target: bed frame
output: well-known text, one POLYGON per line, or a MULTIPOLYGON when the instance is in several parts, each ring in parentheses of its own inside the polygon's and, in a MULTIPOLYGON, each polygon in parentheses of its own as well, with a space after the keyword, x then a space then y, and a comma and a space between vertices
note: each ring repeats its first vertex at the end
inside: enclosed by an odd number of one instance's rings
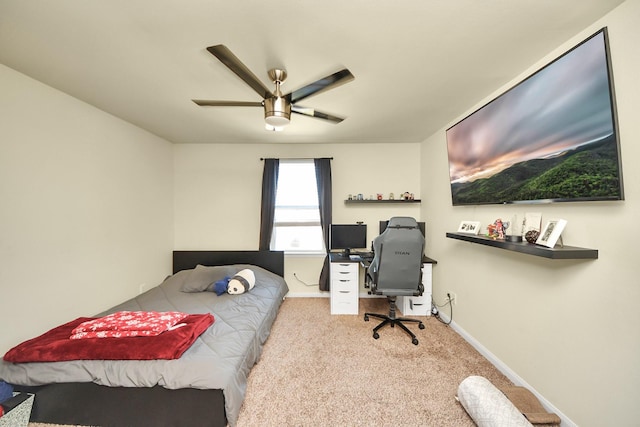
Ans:
MULTIPOLYGON (((61 383, 35 387, 14 386, 16 390, 30 392, 36 394, 30 419, 31 422, 90 425, 105 427, 141 427, 156 426, 223 427, 227 425, 224 400, 222 390, 182 389, 172 390, 158 386, 147 388, 110 387, 89 383, 61 383)), ((284 253, 275 251, 173 251, 173 272, 194 268, 199 264, 208 266, 238 264, 250 264, 262 267, 283 277, 284 273, 284 253)))
POLYGON ((278 251, 173 251, 173 272, 174 274, 182 270, 195 268, 198 264, 209 266, 237 264, 250 264, 258 266, 270 271, 284 278, 284 252, 278 251))

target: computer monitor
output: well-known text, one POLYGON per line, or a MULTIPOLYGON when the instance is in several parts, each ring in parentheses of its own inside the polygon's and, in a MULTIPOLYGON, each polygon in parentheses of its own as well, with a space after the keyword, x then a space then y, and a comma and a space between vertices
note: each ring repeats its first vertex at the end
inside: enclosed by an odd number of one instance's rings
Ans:
MULTIPOLYGON (((389 220, 384 220, 379 222, 379 234, 382 234, 386 229, 388 225, 389 220)), ((426 227, 425 222, 418 222, 418 226, 424 238, 425 237, 426 239, 426 227)))
POLYGON ((352 249, 362 249, 367 248, 367 228, 366 224, 331 224, 330 231, 330 250, 342 250, 345 255, 348 255, 352 249))

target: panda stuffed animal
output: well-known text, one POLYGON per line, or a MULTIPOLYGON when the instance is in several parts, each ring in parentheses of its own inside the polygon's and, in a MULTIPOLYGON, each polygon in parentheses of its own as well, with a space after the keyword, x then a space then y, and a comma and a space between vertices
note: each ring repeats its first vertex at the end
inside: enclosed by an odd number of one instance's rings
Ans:
POLYGON ((255 275, 253 271, 249 269, 244 269, 235 274, 229 281, 227 291, 230 294, 234 295, 238 294, 242 294, 248 291, 254 287, 255 283, 255 275))

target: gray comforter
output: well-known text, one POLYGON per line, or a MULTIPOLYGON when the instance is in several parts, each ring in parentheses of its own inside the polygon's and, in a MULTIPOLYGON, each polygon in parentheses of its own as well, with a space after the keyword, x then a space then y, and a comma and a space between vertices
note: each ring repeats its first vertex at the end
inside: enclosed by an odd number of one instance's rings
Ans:
POLYGON ((180 291, 193 270, 183 270, 168 278, 161 284, 151 290, 105 312, 100 315, 126 310, 163 311, 179 311, 192 314, 213 313, 215 321, 180 358, 175 360, 131 361, 118 360, 114 361, 84 360, 65 362, 30 363, 16 364, 0 361, 0 379, 14 384, 27 385, 37 385, 66 382, 93 382, 101 385, 131 387, 151 387, 157 385, 170 389, 190 388, 223 390, 228 423, 232 426, 236 423, 240 408, 244 399, 249 371, 259 358, 281 303, 288 290, 287 284, 282 277, 256 266, 238 265, 233 269, 251 268, 257 277, 254 289, 240 295, 223 294, 219 296, 214 292, 187 293, 180 291))

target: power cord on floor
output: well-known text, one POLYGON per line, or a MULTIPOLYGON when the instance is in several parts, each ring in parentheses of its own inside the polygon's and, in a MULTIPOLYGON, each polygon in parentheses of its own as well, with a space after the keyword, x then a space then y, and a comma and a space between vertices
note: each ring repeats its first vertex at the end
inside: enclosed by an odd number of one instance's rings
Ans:
POLYGON ((436 304, 432 297, 431 307, 432 313, 441 323, 446 325, 450 325, 452 321, 453 317, 453 309, 452 305, 451 296, 447 293, 447 302, 441 305, 436 304), (446 323, 440 316, 440 308, 448 306, 448 305, 450 309, 450 314, 449 319, 446 323))
POLYGON ((296 274, 297 273, 293 273, 293 276, 301 283, 306 286, 310 286, 308 287, 315 286, 319 286, 319 284, 309 284, 300 279, 296 274))

